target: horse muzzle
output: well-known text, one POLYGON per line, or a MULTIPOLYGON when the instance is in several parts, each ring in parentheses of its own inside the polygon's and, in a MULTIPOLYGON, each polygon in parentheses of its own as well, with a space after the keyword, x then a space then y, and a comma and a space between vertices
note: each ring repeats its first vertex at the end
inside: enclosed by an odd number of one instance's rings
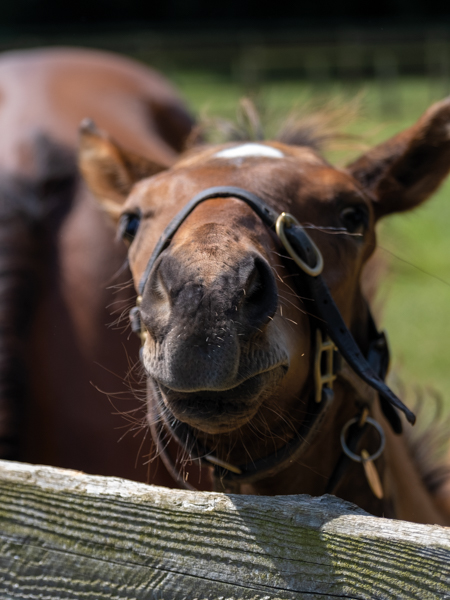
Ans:
POLYGON ((206 433, 213 434, 231 432, 243 426, 254 417, 266 397, 279 383, 287 371, 287 367, 283 365, 278 365, 271 369, 255 375, 229 389, 217 391, 209 390, 201 390, 193 392, 182 392, 171 389, 153 380, 153 386, 160 401, 168 412, 168 416, 172 417, 206 433))

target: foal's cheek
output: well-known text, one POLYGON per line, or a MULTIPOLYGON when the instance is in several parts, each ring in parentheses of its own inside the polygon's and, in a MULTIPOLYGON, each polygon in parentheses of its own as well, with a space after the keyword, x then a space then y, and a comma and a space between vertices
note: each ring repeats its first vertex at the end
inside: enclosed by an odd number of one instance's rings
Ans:
POLYGON ((304 315, 300 314, 295 323, 284 316, 278 315, 275 322, 277 326, 279 339, 282 344, 286 349, 289 360, 289 368, 283 380, 282 384, 285 389, 287 394, 296 396, 301 392, 307 380, 309 373, 309 368, 312 358, 313 350, 311 346, 311 332, 309 320, 304 315))
POLYGON ((133 278, 134 285, 136 290, 139 288, 139 283, 146 268, 149 259, 157 242, 156 236, 152 235, 148 227, 142 230, 138 232, 138 234, 128 249, 128 259, 133 278))

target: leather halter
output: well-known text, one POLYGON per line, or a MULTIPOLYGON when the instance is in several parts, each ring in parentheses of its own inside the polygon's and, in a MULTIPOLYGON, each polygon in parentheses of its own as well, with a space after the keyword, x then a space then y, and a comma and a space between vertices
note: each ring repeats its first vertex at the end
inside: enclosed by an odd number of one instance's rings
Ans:
MULTIPOLYGON (((369 310, 369 349, 367 359, 362 353, 344 322, 324 280, 320 274, 308 274, 308 269, 300 268, 303 296, 306 292, 312 301, 309 310, 313 321, 311 329, 319 331, 321 338, 332 340, 332 344, 323 343, 319 355, 316 348, 316 368, 320 369, 322 351, 328 351, 331 372, 327 374, 330 381, 335 378, 338 370, 338 356, 342 357, 354 373, 379 395, 382 410, 395 433, 401 433, 402 427, 399 415, 395 409, 401 410, 412 425, 415 421, 415 416, 384 382, 389 356, 384 334, 378 332, 369 310)), ((320 372, 315 384, 320 386, 319 397, 313 393, 310 400, 306 418, 292 440, 273 454, 241 467, 234 467, 215 458, 197 442, 190 453, 192 458, 203 458, 214 464, 216 477, 238 483, 254 481, 278 472, 301 454, 315 435, 333 398, 332 386, 322 381, 320 372)), ((200 203, 213 198, 237 198, 247 203, 270 229, 275 229, 279 215, 260 198, 247 190, 230 186, 207 188, 197 195, 177 214, 164 231, 152 254, 139 284, 138 292, 141 298, 156 260, 169 244, 173 236, 187 217, 200 203)), ((318 250, 303 228, 298 224, 293 223, 284 230, 286 238, 300 260, 314 271, 318 258, 318 250)), ((192 428, 175 419, 170 423, 163 424, 178 442, 187 449, 189 439, 193 438, 192 428)), ((138 305, 130 313, 132 327, 137 333, 141 332, 140 310, 138 305)), ((161 438, 155 424, 152 434, 161 438)))

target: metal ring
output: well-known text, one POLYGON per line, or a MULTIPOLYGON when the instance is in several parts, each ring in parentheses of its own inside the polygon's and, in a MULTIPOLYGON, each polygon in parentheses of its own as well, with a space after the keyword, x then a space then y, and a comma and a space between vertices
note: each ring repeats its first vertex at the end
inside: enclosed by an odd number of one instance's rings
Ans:
POLYGON ((307 234, 298 221, 293 215, 284 212, 279 215, 275 225, 277 234, 287 251, 296 264, 305 272, 309 275, 314 277, 319 275, 322 272, 324 264, 322 255, 320 251, 308 234, 307 234), (311 267, 299 257, 290 243, 287 238, 284 230, 285 224, 290 225, 294 224, 302 228, 303 233, 305 234, 316 256, 316 267, 311 267))
MULTIPOLYGON (((341 445, 344 452, 349 458, 356 462, 362 463, 363 461, 362 457, 354 453, 348 448, 346 440, 346 434, 350 426, 359 422, 359 417, 355 417, 347 422, 344 426, 341 432, 340 439, 341 445)), ((378 450, 367 458, 365 462, 376 460, 383 452, 385 445, 385 434, 380 424, 371 417, 367 417, 365 422, 372 425, 378 431, 380 438, 380 446, 378 450)))

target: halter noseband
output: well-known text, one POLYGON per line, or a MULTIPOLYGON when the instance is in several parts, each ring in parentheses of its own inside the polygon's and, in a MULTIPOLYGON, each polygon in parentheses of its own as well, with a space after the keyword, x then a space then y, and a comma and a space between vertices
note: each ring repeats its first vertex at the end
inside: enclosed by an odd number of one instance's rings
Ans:
MULTIPOLYGON (((399 416, 395 409, 402 411, 410 423, 414 424, 415 416, 384 382, 389 360, 389 355, 384 334, 378 332, 369 310, 369 349, 367 359, 362 353, 345 323, 321 274, 323 262, 321 253, 305 231, 293 216, 284 213, 280 215, 254 194, 244 189, 230 186, 208 188, 196 195, 174 218, 163 232, 150 258, 139 284, 138 304, 130 313, 132 328, 143 337, 139 305, 156 260, 169 244, 173 236, 187 217, 200 203, 213 198, 237 198, 248 204, 268 227, 275 230, 284 248, 299 268, 302 275, 302 284, 311 299, 310 318, 313 322, 312 331, 316 330, 315 375, 315 391, 308 410, 308 415, 293 439, 275 453, 244 467, 234 467, 208 454, 208 450, 198 445, 193 458, 204 457, 216 466, 216 472, 228 481, 251 482, 280 470, 299 456, 315 433, 333 397, 332 384, 337 375, 339 357, 344 358, 350 369, 379 395, 382 410, 395 433, 401 433, 402 427, 399 416), (321 359, 325 352, 326 360, 321 359)), ((166 424, 175 438, 186 447, 187 438, 192 439, 192 432, 189 426, 175 419, 172 424, 166 424)))

